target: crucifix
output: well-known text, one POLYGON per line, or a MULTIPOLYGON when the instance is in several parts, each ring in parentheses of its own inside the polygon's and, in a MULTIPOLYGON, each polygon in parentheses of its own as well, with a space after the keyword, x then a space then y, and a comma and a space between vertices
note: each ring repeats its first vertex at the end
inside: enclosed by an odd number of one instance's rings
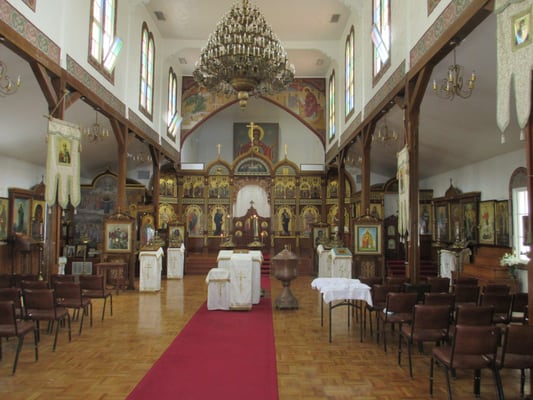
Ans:
POLYGON ((287 144, 284 144, 284 153, 286 159, 287 157, 287 151, 288 147, 287 144))
POLYGON ((220 158, 221 150, 221 145, 220 143, 216 145, 218 153, 218 157, 220 158))

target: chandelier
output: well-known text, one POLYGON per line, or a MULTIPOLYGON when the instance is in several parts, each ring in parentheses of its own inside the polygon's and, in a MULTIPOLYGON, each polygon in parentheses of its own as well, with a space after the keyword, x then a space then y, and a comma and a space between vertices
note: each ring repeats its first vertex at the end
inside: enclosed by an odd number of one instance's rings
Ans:
POLYGON ((90 126, 83 129, 83 133, 86 138, 87 136, 89 143, 96 143, 102 141, 109 136, 109 132, 107 128, 99 124, 98 119, 98 113, 96 110, 96 119, 94 123, 90 126))
POLYGON ((143 151, 139 152, 135 154, 129 153, 128 152, 127 157, 140 164, 146 163, 152 161, 152 159, 151 155, 143 151))
POLYGON ((393 129, 390 129, 387 123, 385 115, 383 118, 383 122, 377 130, 377 132, 372 135, 372 142, 376 142, 384 144, 391 143, 397 141, 399 136, 397 132, 393 129))
POLYGON ((7 67, 4 62, 0 61, 0 97, 4 97, 7 95, 14 94, 18 89, 21 83, 20 76, 17 77, 16 81, 15 81, 7 75, 7 67))
POLYGON ((456 64, 456 41, 450 44, 454 45, 453 52, 453 64, 448 67, 448 72, 447 77, 442 79, 439 86, 435 79, 433 83, 433 90, 441 98, 452 100, 456 95, 464 99, 469 98, 473 91, 476 78, 475 71, 473 71, 469 80, 467 88, 463 89, 464 82, 463 77, 463 66, 456 64))
POLYGON ((210 36, 206 46, 201 50, 200 60, 196 63, 193 75, 195 80, 201 85, 211 91, 229 94, 237 93, 241 108, 246 108, 248 97, 253 95, 274 93, 287 87, 294 79, 294 66, 289 64, 286 52, 268 24, 256 6, 249 4, 249 0, 242 0, 242 8, 236 2, 230 10, 217 25, 215 30, 210 36))

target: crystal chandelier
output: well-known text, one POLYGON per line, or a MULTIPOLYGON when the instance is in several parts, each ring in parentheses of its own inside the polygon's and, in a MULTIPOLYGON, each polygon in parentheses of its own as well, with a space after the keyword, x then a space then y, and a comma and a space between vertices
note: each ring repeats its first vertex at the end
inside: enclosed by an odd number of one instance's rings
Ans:
POLYGON ((18 89, 21 83, 20 76, 17 77, 16 81, 15 81, 7 75, 7 67, 4 62, 0 61, 0 97, 4 97, 7 95, 14 94, 18 89))
POLYGON ((464 99, 469 98, 473 91, 476 78, 475 71, 473 71, 469 80, 467 88, 463 89, 464 80, 463 79, 463 66, 456 64, 456 42, 450 43, 454 45, 453 52, 453 64, 448 67, 448 72, 447 77, 442 79, 439 86, 435 79, 433 83, 433 90, 441 98, 452 100, 456 95, 464 99))
POLYGON ((87 136, 89 143, 95 143, 99 142, 103 140, 109 136, 109 132, 107 128, 99 124, 98 119, 98 113, 96 110, 96 118, 95 122, 90 126, 83 129, 83 133, 86 138, 87 136))
POLYGON ((195 80, 210 91, 221 92, 227 94, 237 93, 241 109, 246 107, 249 96, 253 95, 274 93, 287 87, 294 79, 294 66, 289 64, 286 52, 258 9, 255 5, 251 5, 248 0, 242 0, 242 8, 236 2, 230 10, 217 25, 215 30, 210 36, 206 45, 201 52, 200 59, 196 64, 193 74, 195 80))

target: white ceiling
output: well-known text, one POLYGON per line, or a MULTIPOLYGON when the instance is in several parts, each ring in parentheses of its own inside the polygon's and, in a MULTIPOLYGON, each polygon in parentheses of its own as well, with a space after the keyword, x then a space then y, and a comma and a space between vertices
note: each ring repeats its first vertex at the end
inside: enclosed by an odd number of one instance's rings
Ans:
MULTIPOLYGON (((420 176, 424 178, 523 147, 515 122, 508 129, 507 144, 500 144, 500 133, 496 125, 496 31, 495 16, 490 16, 466 38, 457 49, 457 62, 464 65, 467 77, 474 68, 477 75, 476 88, 471 98, 449 101, 438 98, 429 86, 422 105, 420 124, 420 176)), ((345 0, 255 0, 257 5, 286 49, 290 60, 295 65, 297 77, 326 77, 329 65, 327 40, 344 42, 343 33, 348 11, 345 0), (340 14, 338 23, 330 23, 333 14, 340 14)), ((40 117, 48 113, 46 104, 29 65, 4 46, 0 46, 0 59, 6 63, 9 74, 21 74, 22 85, 16 94, 0 99, 0 114, 2 118, 0 154, 41 165, 45 165, 46 151, 45 137, 46 119, 40 117)), ((230 0, 141 0, 141 4, 154 16, 154 21, 164 40, 158 44, 158 52, 187 63, 179 65, 185 74, 191 74, 202 47, 222 16, 234 2, 230 0), (153 11, 162 11, 166 21, 157 21, 153 11)), ((107 168, 116 170, 116 146, 111 138, 100 144, 83 143, 82 160, 82 176, 91 177, 107 168)), ((396 162, 395 154, 401 145, 374 145, 372 153, 372 171, 390 177, 395 176, 396 162)), ((81 100, 67 110, 65 119, 85 127, 94 121, 95 112, 81 100)), ((386 117, 389 127, 403 133, 403 117, 400 109, 395 105, 386 117)), ((444 78, 452 57, 450 53, 435 67, 431 80, 444 78)), ((132 153, 149 151, 145 145, 136 141, 131 149, 132 153)), ((129 167, 137 166, 135 162, 129 160, 129 167)), ((107 123, 107 119, 100 117, 98 121, 107 123)))

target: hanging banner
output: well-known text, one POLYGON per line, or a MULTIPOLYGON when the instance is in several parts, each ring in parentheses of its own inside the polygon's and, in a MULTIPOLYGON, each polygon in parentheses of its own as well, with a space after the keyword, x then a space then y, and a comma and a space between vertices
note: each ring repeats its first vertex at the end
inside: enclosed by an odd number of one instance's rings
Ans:
POLYGON ((517 121, 521 131, 521 139, 524 139, 523 132, 528 120, 531 106, 531 71, 533 67, 532 20, 532 12, 533 0, 512 1, 508 0, 495 0, 495 12, 497 16, 497 123, 502 135, 502 142, 505 142, 504 132, 510 121, 510 104, 512 89, 514 90, 517 121))
POLYGON ((64 209, 68 207, 69 201, 73 207, 77 207, 81 201, 80 188, 80 144, 81 132, 79 126, 60 120, 50 117, 49 119, 47 140, 48 142, 48 148, 46 168, 46 187, 45 198, 46 202, 49 206, 53 206, 56 201, 56 194, 58 204, 64 209))
POLYGON ((409 229, 410 224, 409 215, 409 155, 407 145, 397 153, 397 168, 398 190, 399 197, 398 202, 398 232, 400 235, 402 241, 405 240, 405 237, 409 229))

